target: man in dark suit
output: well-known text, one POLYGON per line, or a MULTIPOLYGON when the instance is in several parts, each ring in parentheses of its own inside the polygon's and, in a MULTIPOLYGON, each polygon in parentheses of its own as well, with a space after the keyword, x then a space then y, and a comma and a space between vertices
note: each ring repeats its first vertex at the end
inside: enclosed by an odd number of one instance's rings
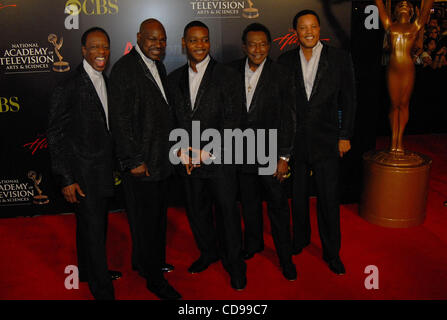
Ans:
POLYGON ((161 299, 180 299, 180 295, 165 279, 162 271, 166 242, 167 197, 168 179, 172 172, 172 166, 169 161, 169 134, 173 126, 173 120, 166 83, 166 71, 161 60, 164 55, 166 46, 166 33, 162 24, 154 19, 147 19, 141 23, 137 38, 137 44, 130 53, 120 58, 113 67, 110 78, 111 86, 111 101, 110 105, 111 127, 116 143, 116 152, 123 175, 127 205, 127 211, 133 242, 134 266, 147 281, 147 288, 161 299))
POLYGON ((244 259, 249 259, 264 249, 261 186, 266 192, 269 218, 271 223, 272 235, 283 273, 286 279, 291 281, 296 280, 297 276, 296 268, 292 261, 292 251, 290 235, 290 210, 286 191, 281 183, 288 174, 288 162, 292 151, 295 134, 295 95, 293 82, 286 69, 269 58, 271 39, 270 31, 262 24, 254 23, 245 28, 242 35, 243 49, 247 57, 230 64, 239 71, 241 76, 240 85, 244 88, 246 105, 246 121, 244 128, 269 130, 273 129, 277 131, 278 162, 276 172, 272 175, 258 175, 259 164, 241 166, 238 174, 240 190, 240 196, 245 229, 244 234, 244 259))
MULTIPOLYGON (((180 170, 184 177, 188 219, 196 242, 201 254, 200 258, 193 263, 188 270, 191 273, 198 273, 207 269, 209 265, 215 262, 219 259, 218 241, 223 252, 222 261, 224 266, 230 275, 232 287, 237 290, 243 290, 246 285, 246 266, 242 256, 242 240, 240 219, 236 205, 237 180, 234 166, 214 163, 190 167, 186 161, 186 170, 180 170), (212 210, 213 201, 215 205, 216 224, 219 231, 219 238, 213 223, 212 210)), ((200 121, 200 134, 207 129, 216 129, 222 138, 224 128, 230 129, 239 127, 239 123, 243 109, 242 91, 234 87, 234 83, 239 77, 234 70, 219 63, 209 56, 210 47, 208 26, 199 21, 194 21, 185 26, 182 44, 186 51, 188 59, 188 63, 171 73, 168 79, 178 126, 188 132, 191 138, 193 134, 193 121, 200 121)), ((200 157, 203 163, 214 156, 224 158, 223 149, 212 154, 202 150, 195 150, 196 154, 191 157, 200 157)), ((180 157, 184 156, 184 150, 180 149, 177 153, 180 157)), ((200 148, 204 148, 204 143, 200 141, 200 148)))
POLYGON ((310 10, 302 10, 293 19, 293 27, 298 37, 300 44, 299 48, 287 52, 279 57, 278 62, 288 67, 293 73, 296 85, 297 105, 297 119, 296 136, 293 157, 293 201, 292 206, 294 255, 300 253, 303 248, 310 244, 309 198, 309 179, 311 169, 315 177, 318 206, 317 214, 319 230, 323 251, 323 259, 328 263, 330 270, 337 274, 345 274, 345 268, 339 256, 341 243, 338 187, 339 179, 339 162, 341 157, 351 149, 350 141, 353 131, 355 110, 356 106, 354 72, 350 56, 343 51, 329 46, 320 42, 320 22, 317 14, 310 10), (341 112, 341 121, 338 119, 341 112))
POLYGON ((108 123, 108 98, 105 78, 101 73, 106 67, 110 52, 108 35, 103 29, 96 27, 88 30, 84 33, 81 40, 84 59, 72 76, 56 88, 52 96, 49 113, 49 125, 47 134, 53 172, 60 180, 63 195, 68 202, 75 204, 77 226, 76 233, 77 256, 80 280, 88 282, 91 291, 95 299, 114 299, 114 290, 111 279, 118 279, 122 275, 116 271, 108 271, 106 253, 106 239, 108 202, 113 193, 113 145, 108 123))

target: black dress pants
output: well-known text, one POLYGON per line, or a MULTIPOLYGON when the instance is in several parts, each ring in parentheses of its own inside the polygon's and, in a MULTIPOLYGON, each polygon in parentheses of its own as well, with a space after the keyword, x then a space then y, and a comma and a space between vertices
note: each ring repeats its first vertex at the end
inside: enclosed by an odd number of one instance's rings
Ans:
POLYGON ((193 235, 198 248, 204 258, 211 260, 219 257, 223 252, 222 261, 223 265, 231 276, 238 276, 245 275, 246 267, 242 253, 242 236, 240 215, 236 207, 237 184, 236 171, 231 168, 227 169, 222 169, 225 173, 215 177, 206 178, 196 177, 184 177, 187 205, 188 207, 186 211, 193 235), (215 205, 215 221, 214 223, 212 205, 215 205), (221 246, 221 250, 219 250, 219 241, 221 246))
POLYGON ((130 173, 122 173, 123 188, 126 202, 125 206, 129 225, 132 244, 131 251, 131 261, 132 269, 137 270, 139 269, 138 254, 138 239, 136 229, 137 224, 135 220, 136 218, 136 203, 134 187, 133 178, 130 173))
POLYGON ((79 197, 80 202, 76 207, 76 219, 77 223, 76 232, 76 238, 77 252, 79 275, 82 280, 87 280, 91 292, 95 299, 100 300, 109 300, 114 299, 114 290, 111 278, 108 271, 106 252, 106 240, 109 198, 96 196, 88 192, 85 198, 79 197))
POLYGON ((286 193, 283 186, 277 179, 270 175, 266 176, 257 175, 257 172, 253 173, 239 172, 240 195, 245 229, 244 232, 244 250, 249 253, 260 251, 264 249, 263 232, 262 199, 262 189, 266 190, 265 194, 267 198, 268 214, 271 224, 272 236, 281 266, 292 262, 291 255, 290 220, 290 210, 286 193))
POLYGON ((306 246, 310 243, 311 229, 309 215, 309 202, 310 170, 312 170, 315 178, 317 202, 317 215, 318 225, 323 252, 323 258, 330 260, 339 257, 341 242, 338 183, 339 183, 339 158, 330 158, 311 164, 299 161, 294 161, 293 176, 293 193, 292 210, 293 232, 293 248, 302 248, 306 246))
MULTIPOLYGON (((131 175, 131 174, 127 172, 122 174, 123 182, 123 187, 125 195, 126 205, 126 212, 130 229, 131 238, 132 242, 131 257, 131 262, 133 270, 139 270, 143 275, 143 271, 141 270, 139 260, 138 262, 139 243, 136 230, 138 223, 136 220, 137 212, 137 202, 136 198, 137 190, 135 190, 136 185, 135 180, 136 178, 131 175)), ((165 237, 164 242, 162 256, 162 265, 164 265, 166 261, 166 239, 165 237)), ((163 225, 162 227, 166 238, 167 218, 167 214, 165 214, 163 220, 163 225)))
POLYGON ((132 244, 132 263, 133 267, 139 270, 140 274, 150 281, 157 282, 164 279, 161 269, 165 261, 166 239, 167 215, 167 205, 166 200, 168 188, 168 180, 166 179, 159 181, 150 181, 127 174, 123 176, 124 180, 126 196, 126 209, 131 232, 132 244))

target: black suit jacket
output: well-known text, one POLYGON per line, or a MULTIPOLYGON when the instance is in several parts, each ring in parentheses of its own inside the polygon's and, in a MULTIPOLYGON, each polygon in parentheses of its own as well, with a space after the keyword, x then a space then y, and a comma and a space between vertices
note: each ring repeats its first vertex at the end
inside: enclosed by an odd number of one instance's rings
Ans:
MULTIPOLYGON (((278 138, 277 145, 278 157, 283 156, 290 156, 292 152, 295 135, 296 117, 295 103, 296 103, 294 82, 285 67, 276 63, 269 58, 266 61, 256 87, 251 103, 247 112, 245 88, 245 72, 246 58, 244 58, 233 62, 229 65, 239 71, 240 77, 240 85, 243 89, 245 111, 244 122, 243 126, 247 128, 260 129, 277 129, 278 138)), ((266 136, 265 150, 268 152, 268 137, 266 136)), ((244 166, 244 169, 251 170, 257 166, 244 166)))
MULTIPOLYGON (((200 133, 207 129, 217 129, 223 138, 225 129, 232 129, 241 127, 243 113, 243 94, 240 86, 234 86, 239 80, 239 76, 237 72, 231 68, 217 62, 212 57, 203 76, 197 95, 194 108, 191 107, 189 84, 188 63, 172 72, 168 78, 169 86, 175 111, 176 121, 177 126, 186 130, 192 139, 192 121, 200 121, 200 133)), ((218 165, 212 164, 208 165, 204 165, 192 171, 192 176, 205 177, 211 177, 222 173, 218 165)), ((224 155, 224 144, 222 140, 221 158, 223 163, 224 155)), ((208 142, 201 142, 202 149, 208 142)), ((181 168, 179 173, 184 174, 185 169, 181 168)))
POLYGON ((63 187, 77 182, 86 195, 93 194, 108 196, 113 195, 113 144, 111 134, 107 128, 105 112, 91 80, 81 64, 77 68, 71 77, 56 87, 51 99, 49 113, 49 124, 47 135, 53 171, 59 179, 63 187))
POLYGON ((317 73, 309 102, 306 95, 299 53, 299 48, 286 52, 279 57, 278 62, 287 67, 293 74, 295 80, 296 90, 297 122, 294 156, 299 161, 315 162, 326 158, 339 157, 338 146, 339 139, 351 139, 353 132, 356 104, 355 82, 353 65, 349 54, 339 49, 323 44, 317 73), (342 117, 340 122, 337 110, 341 110, 342 117))
MULTIPOLYGON (((172 172, 172 166, 169 160, 169 134, 173 127, 173 116, 171 108, 164 98, 150 71, 139 54, 134 48, 130 53, 120 58, 113 66, 110 77, 110 97, 109 108, 111 129, 116 143, 116 153, 122 170, 126 171, 137 167, 145 162, 151 175, 144 180, 157 181, 167 178, 172 172)), ((166 72, 163 63, 155 62, 168 100, 169 94, 166 79, 166 72)))

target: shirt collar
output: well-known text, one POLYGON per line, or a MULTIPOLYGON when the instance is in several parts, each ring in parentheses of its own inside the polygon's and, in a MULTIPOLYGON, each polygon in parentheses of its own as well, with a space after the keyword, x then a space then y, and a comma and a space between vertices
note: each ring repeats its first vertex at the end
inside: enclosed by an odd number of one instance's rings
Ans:
MULTIPOLYGON (((205 59, 204 59, 199 63, 196 64, 197 73, 199 73, 203 71, 207 66, 210 60, 210 58, 209 54, 208 54, 205 59)), ((188 61, 189 69, 193 71, 190 65, 190 61, 188 61)))
MULTIPOLYGON (((321 41, 318 41, 316 45, 312 48, 312 56, 314 56, 314 54, 318 53, 318 51, 322 49, 323 45, 322 45, 321 41)), ((302 48, 300 47, 299 51, 302 52, 302 48)))
POLYGON ((136 44, 135 48, 136 50, 140 55, 143 60, 146 64, 150 64, 151 66, 155 66, 155 61, 154 61, 146 56, 142 51, 138 44, 136 44))
POLYGON ((253 71, 250 69, 248 57, 246 58, 245 69, 247 74, 247 71, 253 73, 253 74, 260 71, 263 67, 266 61, 267 61, 267 56, 263 61, 258 67, 255 71, 253 71))
POLYGON ((103 73, 96 70, 84 59, 83 60, 83 65, 84 69, 90 77, 101 77, 103 73))

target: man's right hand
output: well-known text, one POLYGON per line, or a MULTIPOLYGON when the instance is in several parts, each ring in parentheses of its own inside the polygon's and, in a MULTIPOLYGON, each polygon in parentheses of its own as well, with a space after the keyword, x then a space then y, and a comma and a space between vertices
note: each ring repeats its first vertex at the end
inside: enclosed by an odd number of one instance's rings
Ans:
POLYGON ((200 164, 194 164, 192 163, 192 159, 189 154, 190 151, 192 151, 192 148, 190 147, 187 149, 179 149, 177 153, 177 155, 180 159, 182 163, 185 167, 186 171, 188 175, 191 175, 192 170, 197 167, 200 167, 200 164))
POLYGON ((81 197, 85 197, 85 195, 81 189, 78 183, 73 183, 75 184, 72 184, 62 188, 62 193, 64 197, 66 200, 67 201, 71 203, 79 203, 79 201, 76 196, 76 193, 78 193, 81 197))
POLYGON ((150 176, 148 169, 145 163, 144 163, 139 166, 130 170, 130 172, 133 176, 138 177, 150 176))

